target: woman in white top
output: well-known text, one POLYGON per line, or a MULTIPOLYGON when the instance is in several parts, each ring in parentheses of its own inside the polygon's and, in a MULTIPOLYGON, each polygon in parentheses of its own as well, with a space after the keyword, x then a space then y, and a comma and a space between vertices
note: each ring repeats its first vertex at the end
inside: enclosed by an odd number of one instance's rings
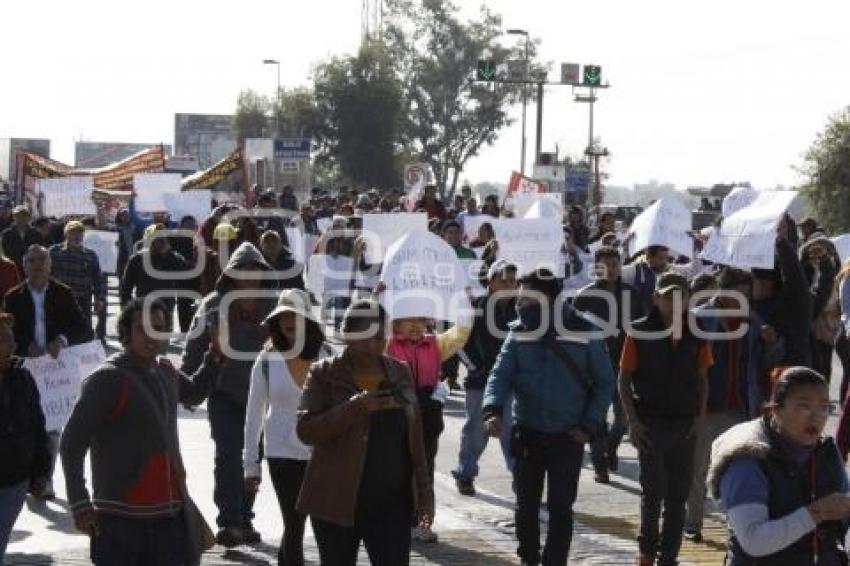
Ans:
POLYGON ((289 289, 282 292, 277 306, 262 323, 268 327, 270 339, 253 366, 246 416, 244 452, 243 456, 246 490, 256 492, 261 481, 261 458, 258 452, 260 439, 264 431, 264 449, 273 486, 277 496, 284 522, 284 531, 278 556, 278 564, 288 566, 304 565, 303 540, 306 516, 296 511, 296 504, 310 451, 299 439, 296 433, 297 411, 301 398, 303 385, 310 365, 316 360, 334 355, 332 349, 326 344, 322 327, 312 313, 308 295, 300 289, 289 289))

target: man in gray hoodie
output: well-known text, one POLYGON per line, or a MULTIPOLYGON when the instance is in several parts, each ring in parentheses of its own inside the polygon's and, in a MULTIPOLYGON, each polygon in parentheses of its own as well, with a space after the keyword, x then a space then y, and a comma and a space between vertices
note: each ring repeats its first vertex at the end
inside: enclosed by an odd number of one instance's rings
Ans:
POLYGON ((214 479, 214 500, 219 511, 216 521, 219 529, 216 539, 222 546, 233 547, 245 543, 260 542, 260 535, 252 526, 254 495, 244 491, 242 455, 246 409, 252 365, 269 336, 261 323, 276 304, 275 279, 268 273, 271 269, 258 249, 250 243, 244 241, 231 255, 213 291, 203 299, 193 320, 182 361, 181 371, 192 374, 200 366, 211 339, 220 333, 225 355, 232 359, 222 367, 207 405, 212 437, 215 444, 214 479))

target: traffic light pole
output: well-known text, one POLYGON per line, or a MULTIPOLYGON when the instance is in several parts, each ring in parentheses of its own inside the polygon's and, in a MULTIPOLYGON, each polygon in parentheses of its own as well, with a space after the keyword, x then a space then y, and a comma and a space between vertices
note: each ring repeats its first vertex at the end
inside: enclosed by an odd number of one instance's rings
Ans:
POLYGON ((538 81, 537 86, 537 128, 536 137, 535 160, 535 165, 539 162, 541 151, 542 153, 542 141, 543 117, 544 83, 538 81))

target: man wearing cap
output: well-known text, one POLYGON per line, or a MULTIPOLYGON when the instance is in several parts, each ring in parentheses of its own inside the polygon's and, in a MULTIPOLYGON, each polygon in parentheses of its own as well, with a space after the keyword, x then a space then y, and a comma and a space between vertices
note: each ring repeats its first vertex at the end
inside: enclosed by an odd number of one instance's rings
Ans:
POLYGON ((13 214, 14 224, 2 232, 0 236, 0 245, 2 245, 3 253, 16 264, 20 272, 23 273, 23 258, 24 254, 32 244, 43 244, 42 236, 37 230, 30 225, 31 216, 29 210, 26 205, 18 205, 13 210, 13 214))
POLYGON ((651 310, 648 316, 634 323, 625 341, 620 362, 619 389, 623 408, 628 418, 631 442, 637 447, 640 470, 641 496, 639 546, 639 566, 657 565, 667 566, 676 565, 682 540, 685 518, 685 506, 691 484, 697 430, 705 418, 707 391, 707 371, 714 364, 709 344, 692 333, 688 315, 689 288, 687 279, 679 274, 667 272, 658 277, 651 310), (658 534, 663 504, 663 527, 658 534))
POLYGON ((82 222, 74 220, 67 223, 64 228, 65 242, 51 247, 50 251, 52 276, 70 288, 86 322, 90 325, 93 311, 92 299, 94 296, 94 312, 100 314, 106 307, 107 292, 106 277, 102 273, 96 253, 92 250, 84 247, 82 243, 85 231, 85 226, 82 222))

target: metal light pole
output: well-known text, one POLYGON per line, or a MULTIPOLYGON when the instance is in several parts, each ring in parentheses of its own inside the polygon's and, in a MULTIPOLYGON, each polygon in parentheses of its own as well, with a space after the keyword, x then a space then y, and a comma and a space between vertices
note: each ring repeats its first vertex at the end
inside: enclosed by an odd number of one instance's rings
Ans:
POLYGON ((524 82, 528 80, 529 70, 529 31, 520 29, 508 29, 506 33, 510 35, 520 35, 525 37, 525 70, 522 87, 523 91, 522 131, 521 158, 521 173, 525 175, 526 151, 526 146, 527 142, 526 135, 527 94, 527 86, 524 82))
POLYGON ((276 65, 277 69, 277 87, 275 99, 276 106, 275 109, 275 126, 274 139, 280 134, 279 125, 280 99, 280 63, 278 60, 270 59, 263 60, 263 64, 270 65, 276 65))

